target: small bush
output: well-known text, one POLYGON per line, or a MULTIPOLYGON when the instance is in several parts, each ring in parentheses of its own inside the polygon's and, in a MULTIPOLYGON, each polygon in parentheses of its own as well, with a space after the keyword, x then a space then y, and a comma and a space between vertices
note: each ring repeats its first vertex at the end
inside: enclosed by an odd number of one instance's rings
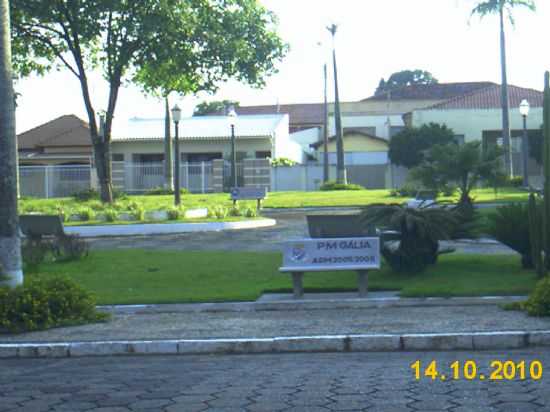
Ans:
POLYGON ((289 167, 295 165, 296 165, 297 162, 291 159, 283 157, 282 157, 274 159, 270 159, 270 163, 272 167, 289 167))
POLYGON ((506 178, 503 185, 506 187, 516 187, 514 188, 522 187, 523 185, 523 177, 521 176, 515 176, 513 177, 506 177, 506 178))
POLYGON ((69 278, 55 277, 50 279, 34 278, 26 279, 24 285, 12 289, 0 288, 0 332, 18 333, 28 331, 41 330, 58 326, 101 321, 108 318, 107 314, 97 312, 95 308, 95 298, 69 278))
POLYGON ((106 209, 104 213, 105 219, 108 222, 113 222, 117 220, 118 216, 118 214, 116 210, 110 209, 106 209))
POLYGON ((99 194, 97 190, 93 189, 88 189, 73 193, 72 197, 77 201, 82 202, 84 202, 89 201, 93 199, 99 199, 99 194))
POLYGON ((527 312, 530 316, 550 316, 550 277, 546 277, 539 281, 528 299, 523 305, 523 307, 527 312))
POLYGON ((214 217, 218 219, 222 219, 226 218, 228 214, 228 209, 223 206, 215 206, 210 209, 209 210, 209 216, 214 217))
POLYGON ((57 215, 60 217, 63 222, 65 222, 67 221, 69 217, 69 213, 67 213, 64 207, 60 205, 57 205, 56 208, 57 215))
POLYGON ((400 188, 392 190, 390 193, 390 196, 395 197, 415 197, 419 189, 417 185, 406 184, 400 188))
POLYGON ((237 217, 242 216, 243 216, 244 211, 237 205, 235 205, 230 208, 228 212, 229 216, 237 217))
MULTIPOLYGON (((154 195, 173 195, 175 190, 162 187, 157 187, 149 190, 144 193, 144 195, 149 195, 153 196, 154 195)), ((180 188, 180 194, 185 195, 185 194, 189 194, 189 191, 185 188, 180 188)))
POLYGON ((105 209, 105 205, 99 201, 92 201, 87 204, 87 206, 95 212, 102 211, 105 209))
POLYGON ((128 196, 124 191, 117 189, 113 189, 112 196, 113 194, 113 200, 123 200, 128 198, 128 196))
POLYGON ((168 220, 179 220, 180 218, 183 214, 181 209, 174 207, 167 210, 168 220))
POLYGON ((89 221, 94 219, 95 215, 95 214, 92 209, 88 208, 82 208, 77 211, 77 215, 81 221, 89 221))
POLYGON ((134 220, 139 221, 143 221, 145 216, 145 212, 143 208, 144 207, 139 206, 138 207, 131 209, 130 213, 134 220))
POLYGON ((57 260, 68 261, 80 260, 81 259, 88 256, 89 252, 89 247, 88 243, 77 235, 66 235, 55 240, 54 244, 54 248, 56 255, 57 260))
POLYGON ((528 208, 526 204, 516 203, 497 207, 495 212, 488 215, 488 230, 489 234, 499 241, 517 252, 521 255, 523 268, 533 268, 532 255, 529 231, 528 208))
POLYGON ((28 238, 23 242, 21 250, 23 263, 32 269, 36 268, 45 261, 48 254, 52 251, 52 247, 51 242, 45 240, 39 239, 28 238))
POLYGON ((246 208, 244 212, 244 216, 249 218, 253 218, 258 216, 258 212, 256 208, 249 207, 247 208, 246 208))
POLYGON ((355 184, 340 184, 333 181, 329 181, 327 182, 322 184, 320 188, 321 191, 347 190, 364 190, 365 188, 359 185, 355 184))

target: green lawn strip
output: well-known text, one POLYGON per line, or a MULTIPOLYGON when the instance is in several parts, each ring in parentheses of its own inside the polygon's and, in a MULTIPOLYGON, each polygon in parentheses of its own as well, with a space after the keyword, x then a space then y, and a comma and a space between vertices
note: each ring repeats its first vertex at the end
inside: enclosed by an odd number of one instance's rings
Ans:
MULTIPOLYGON (((291 292, 290 274, 281 274, 277 271, 281 263, 280 253, 159 251, 145 250, 118 250, 113 251, 94 251, 87 259, 76 262, 43 264, 38 273, 27 276, 47 276, 58 274, 70 276, 88 290, 95 294, 100 304, 135 304, 240 301, 256 300, 263 292, 291 292)), ((369 290, 401 290, 401 296, 470 296, 493 295, 519 295, 528 294, 535 284, 535 274, 520 269, 519 258, 514 256, 459 255, 444 255, 438 264, 428 269, 425 273, 414 275, 392 274, 387 266, 379 271, 370 271, 369 290)), ((356 290, 356 272, 322 272, 305 274, 304 283, 306 291, 327 292, 356 290)))
MULTIPOLYGON (((265 208, 335 207, 344 206, 364 206, 374 203, 402 203, 410 199, 406 197, 392 197, 389 190, 362 190, 358 191, 326 191, 304 192, 271 192, 263 204, 265 208)), ((58 198, 54 199, 24 199, 19 202, 22 213, 34 212, 57 213, 58 208, 68 209, 72 211, 88 207, 100 214, 103 207, 97 200, 85 202, 78 202, 70 198, 58 198)), ((476 202, 484 203, 526 201, 528 194, 524 191, 512 188, 506 188, 499 191, 496 195, 493 189, 477 189, 471 193, 476 202)), ((173 208, 173 196, 166 195, 153 196, 137 195, 119 201, 118 209, 122 212, 126 211, 128 203, 135 202, 142 206, 145 211, 164 210, 173 208)), ((218 205, 232 207, 232 202, 227 193, 214 193, 212 194, 187 194, 182 196, 182 204, 186 209, 205 207, 212 207, 218 205)), ((255 201, 245 201, 238 204, 243 207, 255 207, 255 201)), ((458 201, 458 196, 439 198, 444 201, 458 201)))

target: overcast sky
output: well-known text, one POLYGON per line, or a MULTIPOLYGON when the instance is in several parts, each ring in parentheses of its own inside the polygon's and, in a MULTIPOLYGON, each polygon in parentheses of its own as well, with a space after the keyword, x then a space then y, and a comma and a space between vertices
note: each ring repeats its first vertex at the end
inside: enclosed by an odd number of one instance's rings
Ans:
MULTIPOLYGON (((400 70, 417 68, 430 71, 440 82, 481 81, 500 82, 498 18, 490 17, 480 20, 476 17, 470 18, 470 11, 477 1, 473 0, 259 0, 279 16, 279 33, 290 45, 291 51, 279 67, 279 73, 270 78, 264 90, 258 90, 231 82, 222 86, 216 96, 172 97, 190 113, 194 104, 203 100, 231 99, 240 101, 242 105, 311 102, 321 102, 323 94, 322 65, 330 56, 331 41, 325 27, 332 22, 339 24, 336 46, 342 101, 355 101, 372 95, 380 79, 400 70), (316 45, 321 41, 324 47, 316 45)), ((542 90, 544 70, 550 70, 550 54, 547 41, 550 37, 550 0, 537 0, 538 10, 535 14, 519 9, 515 12, 516 28, 507 27, 508 75, 510 84, 542 90)), ((74 114, 86 119, 78 80, 71 74, 65 71, 48 74, 42 78, 33 77, 19 81, 15 90, 21 93, 17 115, 17 131, 21 132, 65 114, 74 114)), ((163 104, 154 98, 146 97, 136 88, 128 85, 121 91, 115 115, 120 122, 134 116, 161 117, 163 113, 163 104)), ((100 74, 92 75, 92 97, 96 110, 104 109, 107 99, 107 87, 100 74)))

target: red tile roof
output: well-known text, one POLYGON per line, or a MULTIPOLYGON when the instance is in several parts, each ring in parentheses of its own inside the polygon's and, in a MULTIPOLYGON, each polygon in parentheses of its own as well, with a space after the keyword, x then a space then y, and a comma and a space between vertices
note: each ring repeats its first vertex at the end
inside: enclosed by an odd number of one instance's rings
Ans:
POLYGON ((319 125, 323 124, 323 117, 324 111, 322 103, 308 103, 306 104, 290 104, 280 105, 244 106, 236 108, 236 112, 240 115, 271 114, 289 114, 290 125, 319 125))
MULTIPOLYGON (((461 82, 457 83, 440 83, 429 85, 414 85, 406 86, 393 90, 390 95, 391 100, 445 100, 471 93, 477 90, 483 89, 497 84, 490 82, 461 82)), ((361 101, 380 101, 387 100, 389 94, 383 93, 381 94, 372 96, 361 101)))
POLYGON ((91 138, 88 124, 84 121, 74 115, 65 115, 29 130, 18 135, 18 149, 36 149, 40 147, 73 146, 91 146, 91 138))
MULTIPOLYGON (((458 96, 447 101, 426 108, 426 110, 439 110, 462 109, 494 109, 501 108, 501 85, 493 85, 462 96, 458 96)), ((523 99, 527 99, 532 107, 542 107, 543 103, 543 93, 536 90, 509 85, 508 87, 510 108, 517 108, 523 99)))

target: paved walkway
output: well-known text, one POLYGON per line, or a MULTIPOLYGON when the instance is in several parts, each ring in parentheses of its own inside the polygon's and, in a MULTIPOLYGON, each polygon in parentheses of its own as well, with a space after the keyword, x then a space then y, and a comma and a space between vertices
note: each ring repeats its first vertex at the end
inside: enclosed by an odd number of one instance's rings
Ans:
POLYGON ((531 379, 511 381, 430 379, 415 380, 410 364, 420 359, 424 366, 436 359, 440 373, 450 375, 450 364, 455 361, 474 360, 478 367, 478 375, 490 376, 490 364, 494 360, 530 361, 537 359, 547 368, 550 363, 550 352, 528 351, 507 351, 503 352, 468 353, 462 352, 418 353, 303 354, 275 355, 90 358, 55 360, 0 360, 0 411, 103 412, 152 411, 181 412, 208 411, 262 411, 266 412, 287 411, 353 411, 394 412, 424 411, 475 412, 550 411, 550 383, 545 369, 542 380, 535 381, 531 379))
MULTIPOLYGON (((200 232, 175 235, 139 236, 112 238, 98 238, 89 240, 93 249, 133 249, 184 250, 212 250, 235 251, 282 251, 282 243, 290 239, 309 237, 306 224, 305 211, 264 211, 266 217, 277 219, 277 225, 272 227, 253 229, 224 231, 220 232, 200 232)), ((442 247, 451 247, 456 248, 457 252, 465 253, 509 254, 515 252, 504 245, 491 241, 483 240, 474 242, 470 241, 460 242, 442 242, 442 247)))
POLYGON ((111 321, 104 323, 54 329, 17 335, 0 336, 0 343, 21 342, 52 342, 75 341, 184 339, 215 338, 259 338, 266 337, 388 333, 394 334, 415 333, 481 332, 485 331, 550 330, 550 319, 528 317, 523 312, 505 311, 494 305, 480 305, 476 306, 439 306, 363 308, 300 310, 269 310, 234 312, 184 312, 170 311, 157 313, 145 310, 135 313, 116 313, 111 321))

